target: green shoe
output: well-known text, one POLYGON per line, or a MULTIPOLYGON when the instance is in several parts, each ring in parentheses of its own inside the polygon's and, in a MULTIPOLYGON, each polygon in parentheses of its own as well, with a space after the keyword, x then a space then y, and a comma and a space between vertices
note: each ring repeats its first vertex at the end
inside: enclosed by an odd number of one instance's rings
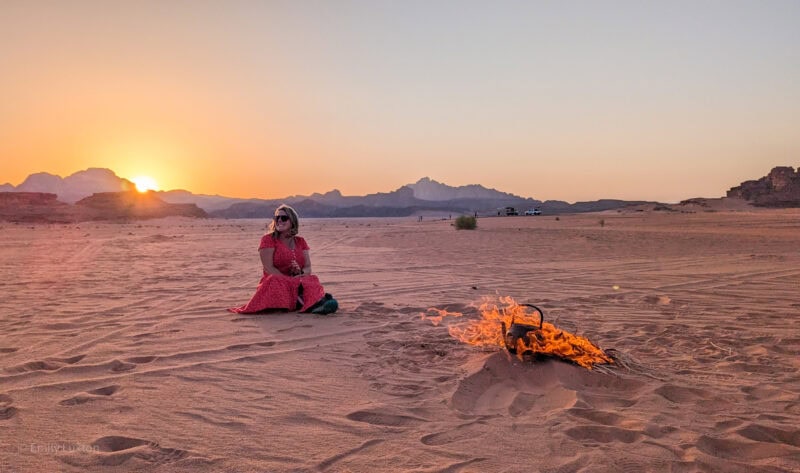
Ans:
POLYGON ((330 294, 326 293, 324 297, 316 304, 314 306, 309 312, 315 314, 321 315, 325 315, 335 313, 338 309, 338 303, 330 294))

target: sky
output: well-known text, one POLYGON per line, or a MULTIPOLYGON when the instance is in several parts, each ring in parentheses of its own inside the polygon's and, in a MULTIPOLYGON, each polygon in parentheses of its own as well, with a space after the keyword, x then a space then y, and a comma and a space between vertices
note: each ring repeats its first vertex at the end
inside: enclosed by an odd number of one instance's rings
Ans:
POLYGON ((426 176, 453 186, 476 184, 542 200, 584 201, 605 198, 674 202, 693 197, 718 197, 744 180, 762 178, 774 165, 800 166, 800 1, 682 1, 561 1, 325 0, 251 1, 157 0, 119 1, 1 0, 0 11, 0 181, 18 185, 31 173, 47 172, 63 176, 91 167, 110 168, 122 177, 151 176, 161 188, 238 197, 277 198, 339 189, 345 196, 389 192, 426 176))

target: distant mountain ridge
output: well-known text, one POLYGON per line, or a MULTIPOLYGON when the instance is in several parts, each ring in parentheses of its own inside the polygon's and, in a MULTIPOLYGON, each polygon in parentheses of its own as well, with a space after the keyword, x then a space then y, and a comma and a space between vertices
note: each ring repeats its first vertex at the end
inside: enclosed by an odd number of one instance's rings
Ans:
POLYGON ((406 186, 413 190, 414 197, 421 200, 436 201, 443 201, 465 199, 505 199, 512 198, 517 199, 522 197, 511 194, 502 192, 492 189, 488 189, 481 185, 474 184, 457 187, 453 187, 433 180, 428 177, 424 177, 415 183, 406 186))
POLYGON ((15 187, 10 184, 0 185, 0 191, 13 192, 32 192, 56 194, 61 202, 74 203, 95 193, 102 192, 120 192, 132 190, 136 187, 131 181, 118 177, 111 169, 99 168, 90 168, 75 173, 64 178, 46 172, 42 172, 29 175, 20 185, 15 187))
MULTIPOLYGON (((307 196, 290 196, 278 199, 246 199, 212 195, 194 194, 185 190, 157 191, 158 198, 169 204, 194 204, 213 217, 230 218, 269 218, 277 205, 286 203, 295 207, 303 217, 405 216, 425 213, 499 215, 504 207, 513 207, 521 211, 531 208, 538 208, 545 213, 587 212, 612 209, 646 202, 640 201, 604 200, 571 204, 563 201, 541 201, 495 190, 476 184, 455 187, 424 177, 415 183, 402 186, 392 192, 382 192, 360 196, 344 196, 337 188, 323 194, 317 193, 307 196)), ((98 193, 115 192, 126 192, 136 188, 131 181, 118 177, 111 169, 91 168, 63 178, 49 173, 31 174, 19 187, 8 184, 0 185, 0 192, 40 192, 56 194, 60 202, 73 203, 98 193)))

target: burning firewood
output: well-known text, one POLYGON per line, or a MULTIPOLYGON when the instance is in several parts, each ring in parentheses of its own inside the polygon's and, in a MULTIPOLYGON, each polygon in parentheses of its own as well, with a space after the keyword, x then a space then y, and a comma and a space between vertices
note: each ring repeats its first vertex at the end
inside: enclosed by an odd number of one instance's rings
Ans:
MULTIPOLYGON (((569 333, 544 320, 544 312, 537 307, 529 304, 517 304, 512 297, 501 297, 500 301, 504 306, 500 307, 490 299, 484 300, 480 307, 481 318, 477 320, 468 320, 466 324, 451 325, 447 328, 452 337, 471 345, 485 347, 503 347, 522 360, 534 360, 541 357, 553 357, 574 363, 589 369, 599 364, 611 364, 615 361, 601 349, 586 338, 569 333)), ((445 311, 436 308, 427 310, 430 315, 422 314, 437 326, 444 317, 461 317, 462 313, 445 311)))

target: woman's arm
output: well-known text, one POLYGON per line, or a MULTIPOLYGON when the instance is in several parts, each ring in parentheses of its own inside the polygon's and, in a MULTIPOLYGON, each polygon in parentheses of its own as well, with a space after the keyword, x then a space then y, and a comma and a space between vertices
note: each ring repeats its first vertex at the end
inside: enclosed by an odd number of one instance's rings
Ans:
POLYGON ((273 265, 273 257, 275 249, 270 247, 259 249, 259 253, 263 268, 264 272, 271 274, 278 275, 283 274, 273 265))
POLYGON ((304 249, 303 254, 305 261, 305 265, 303 269, 302 267, 302 274, 304 275, 308 275, 312 274, 311 263, 310 259, 309 250, 305 250, 304 249))

